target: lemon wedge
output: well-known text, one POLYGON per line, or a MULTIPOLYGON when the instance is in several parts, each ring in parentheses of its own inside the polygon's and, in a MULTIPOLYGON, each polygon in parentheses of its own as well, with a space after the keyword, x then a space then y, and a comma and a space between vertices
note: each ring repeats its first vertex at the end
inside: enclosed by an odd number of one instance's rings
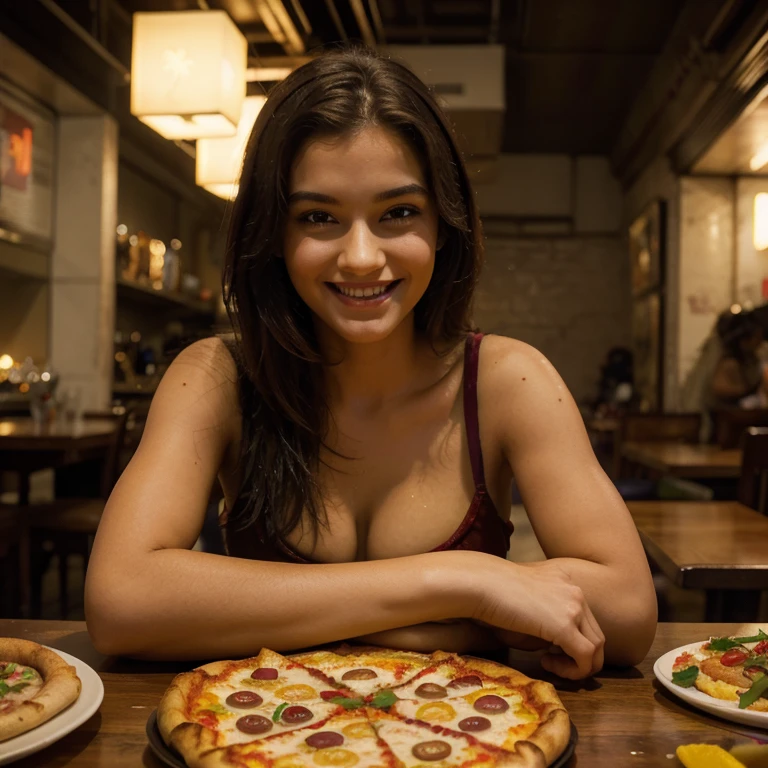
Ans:
POLYGON ((705 744, 680 745, 676 750, 676 755, 686 768, 746 768, 743 764, 727 751, 717 745, 705 744))

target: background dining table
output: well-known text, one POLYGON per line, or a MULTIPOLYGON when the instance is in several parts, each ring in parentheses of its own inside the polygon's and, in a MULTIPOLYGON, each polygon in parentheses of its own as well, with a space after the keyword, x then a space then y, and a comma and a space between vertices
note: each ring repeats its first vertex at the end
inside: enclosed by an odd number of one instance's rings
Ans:
POLYGON ((716 445, 660 441, 626 441, 621 446, 621 455, 628 462, 660 474, 689 479, 702 478, 738 478, 741 471, 742 451, 738 449, 723 449, 716 445))
POLYGON ((43 469, 56 468, 104 457, 113 441, 117 425, 115 419, 103 418, 87 419, 77 422, 55 422, 49 425, 40 425, 30 417, 0 417, 0 469, 19 473, 19 505, 29 504, 29 473, 43 469))
MULTIPOLYGON (((651 670, 656 659, 672 649, 717 635, 740 634, 748 627, 736 624, 659 624, 652 648, 644 661, 636 668, 606 668, 592 679, 575 682, 555 678, 542 670, 531 656, 511 651, 509 663, 529 675, 553 682, 579 733, 575 756, 568 761, 567 766, 631 766, 635 768, 679 765, 674 756, 677 745, 704 742, 729 747, 752 738, 768 740, 768 733, 710 716, 683 703, 657 683, 651 670)), ((146 723, 175 674, 193 668, 194 662, 152 662, 106 657, 94 651, 84 623, 0 619, 0 636, 23 637, 74 655, 95 669, 104 683, 105 695, 100 710, 83 725, 43 751, 14 763, 20 768, 75 765, 84 768, 116 768, 141 766, 159 768, 164 765, 150 749, 145 732, 146 723)))

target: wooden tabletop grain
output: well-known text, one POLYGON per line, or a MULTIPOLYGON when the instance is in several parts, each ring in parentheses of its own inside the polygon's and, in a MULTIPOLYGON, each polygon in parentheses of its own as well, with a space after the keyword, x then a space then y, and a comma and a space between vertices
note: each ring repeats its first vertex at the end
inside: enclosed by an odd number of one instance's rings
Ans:
MULTIPOLYGON (((709 742, 728 748, 751 737, 767 739, 768 733, 720 720, 686 706, 656 683, 651 669, 655 660, 669 650, 716 635, 745 634, 755 628, 736 624, 660 624, 652 650, 637 669, 607 669, 588 681, 573 683, 551 677, 530 658, 513 652, 509 663, 532 676, 553 681, 580 735, 575 757, 567 766, 630 766, 637 768, 680 765, 670 757, 679 744, 709 742)), ((49 645, 78 657, 97 671, 105 684, 105 697, 99 712, 78 729, 39 753, 14 764, 21 768, 76 765, 83 768, 125 768, 137 766, 160 768, 163 764, 151 753, 145 734, 145 724, 175 674, 193 667, 192 663, 142 662, 104 657, 93 649, 83 622, 0 620, 0 636, 22 637, 49 645)))
POLYGON ((724 450, 715 445, 689 444, 674 442, 642 442, 626 441, 621 447, 622 456, 629 461, 659 472, 682 478, 735 478, 740 476, 742 453, 739 449, 724 450))

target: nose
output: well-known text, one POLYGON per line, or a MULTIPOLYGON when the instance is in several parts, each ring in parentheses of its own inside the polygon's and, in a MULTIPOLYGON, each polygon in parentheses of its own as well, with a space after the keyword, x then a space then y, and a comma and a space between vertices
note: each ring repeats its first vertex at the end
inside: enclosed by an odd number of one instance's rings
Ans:
POLYGON ((364 221, 356 221, 350 228, 341 244, 341 248, 338 258, 338 266, 341 271, 361 276, 370 274, 383 268, 386 262, 386 257, 380 246, 380 242, 364 221))

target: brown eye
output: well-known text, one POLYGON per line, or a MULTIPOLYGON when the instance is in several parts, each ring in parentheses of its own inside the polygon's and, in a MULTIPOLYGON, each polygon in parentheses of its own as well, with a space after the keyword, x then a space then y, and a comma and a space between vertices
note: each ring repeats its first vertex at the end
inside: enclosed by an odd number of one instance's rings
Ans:
POLYGON ((315 226, 321 226, 335 223, 335 219, 327 213, 322 211, 314 211, 300 216, 300 221, 308 223, 315 226))
POLYGON ((411 206, 398 206, 389 210, 382 218, 383 220, 398 221, 402 221, 410 219, 419 214, 419 210, 411 206))

